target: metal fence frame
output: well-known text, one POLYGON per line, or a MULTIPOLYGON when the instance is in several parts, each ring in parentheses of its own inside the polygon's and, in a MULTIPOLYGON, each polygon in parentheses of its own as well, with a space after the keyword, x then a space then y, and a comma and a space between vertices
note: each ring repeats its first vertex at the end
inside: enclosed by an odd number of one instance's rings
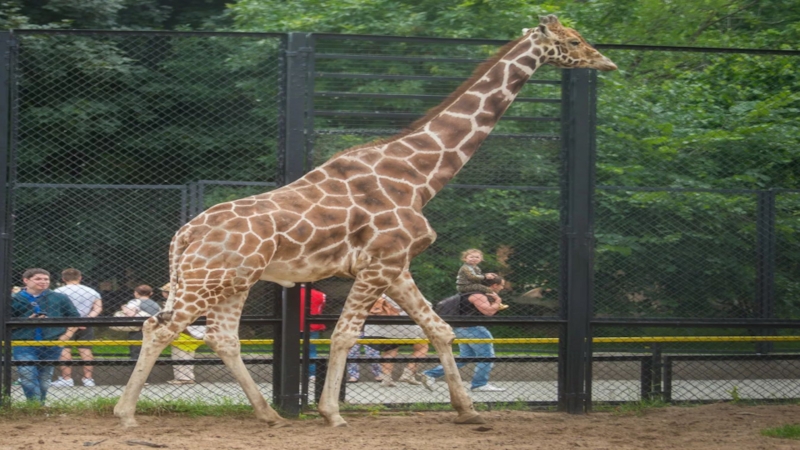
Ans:
MULTIPOLYGON (((594 189, 638 189, 595 185, 596 72, 585 70, 563 71, 562 82, 561 114, 562 170, 560 314, 557 318, 520 317, 506 318, 458 319, 450 322, 455 325, 517 324, 559 327, 558 386, 558 409, 570 413, 581 413, 592 409, 592 362, 622 360, 641 361, 642 399, 662 393, 664 399, 669 400, 671 391, 671 362, 681 358, 673 356, 662 359, 656 348, 650 356, 609 357, 593 355, 592 344, 596 328, 616 326, 645 327, 670 327, 681 326, 743 328, 758 329, 767 337, 777 329, 799 329, 800 321, 774 319, 775 231, 775 195, 779 192, 800 192, 796 190, 747 191, 758 195, 757 258, 757 297, 760 315, 758 319, 613 319, 593 317, 594 189)), ((289 33, 279 35, 285 42, 283 57, 280 168, 280 184, 200 180, 187 186, 176 187, 184 190, 184 218, 190 219, 204 209, 202 202, 204 187, 217 184, 274 187, 299 178, 311 168, 313 145, 313 120, 316 115, 329 115, 337 112, 314 110, 313 96, 328 94, 315 92, 315 38, 329 38, 406 40, 440 42, 440 39, 289 33)), ((0 202, 0 292, 9 292, 13 235, 13 194, 15 187, 15 154, 13 145, 16 123, 14 56, 15 34, 70 33, 62 30, 0 31, 0 87, 0 162, 0 184, 4 187, 0 202)), ((300 329, 283 323, 297 323, 299 316, 299 287, 284 290, 274 316, 242 317, 242 323, 275 325, 275 352, 272 361, 274 372, 273 402, 287 415, 296 416, 307 403, 307 384, 301 389, 295 381, 307 370, 309 359, 305 350, 302 359, 291 356, 300 354, 300 329)), ((3 366, 0 375, 0 401, 10 396, 11 374, 10 327, 30 327, 39 324, 62 325, 120 325, 139 322, 143 319, 98 318, 90 321, 49 319, 32 321, 10 321, 6 300, 0 303, 0 333, 3 343, 3 366)), ((788 54, 796 55, 800 52, 673 47, 598 45, 602 49, 624 49, 642 51, 710 51, 722 53, 788 54)), ((201 36, 246 35, 242 33, 131 32, 148 34, 201 36)), ((312 322, 333 324, 339 316, 325 315, 306 320, 306 326, 312 322)), ((408 323, 403 318, 370 318, 373 323, 408 323)), ((132 361, 94 361, 94 365, 130 365, 132 361)), ((761 354, 771 351, 768 342, 758 345, 761 354)), ((279 36, 274 33, 247 33, 252 36, 279 36)), ((500 41, 470 41, 496 45, 500 41)), ((317 362, 324 374, 325 360, 317 362)), ((520 364, 537 358, 519 358, 520 364)), ((83 361, 74 361, 68 365, 79 366, 83 361)), ((97 33, 124 34, 128 32, 92 32, 97 33)))

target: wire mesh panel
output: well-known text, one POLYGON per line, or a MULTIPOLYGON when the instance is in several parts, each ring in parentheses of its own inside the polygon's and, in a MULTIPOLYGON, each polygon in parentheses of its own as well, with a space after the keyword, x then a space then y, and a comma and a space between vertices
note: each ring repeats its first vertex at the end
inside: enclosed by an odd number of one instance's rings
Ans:
POLYGON ((729 318, 758 317, 755 301, 756 229, 754 225, 756 215, 756 196, 748 193, 640 190, 602 189, 597 192, 597 204, 595 314, 606 317, 725 317, 729 318))
MULTIPOLYGON (((270 190, 282 179, 277 167, 282 144, 282 88, 284 35, 259 34, 48 31, 31 30, 18 32, 14 72, 14 117, 13 152, 15 159, 13 281, 18 286, 23 269, 40 266, 50 270, 53 289, 61 284, 60 271, 71 266, 83 272, 82 283, 95 289, 102 298, 104 317, 123 311, 125 305, 148 296, 160 304, 165 299, 160 288, 169 280, 168 251, 171 237, 186 220, 213 204, 270 190), (198 193, 198 180, 233 180, 226 186, 205 182, 198 193), (138 288, 144 284, 153 290, 146 296, 140 296, 138 288)), ((117 396, 129 377, 142 339, 136 328, 122 331, 94 325, 93 334, 69 345, 72 362, 40 362, 40 368, 74 364, 71 377, 59 378, 69 372, 56 367, 48 398, 53 401, 117 396)), ((202 344, 202 333, 184 334, 163 353, 141 397, 151 400, 224 401, 247 402, 240 389, 218 359, 202 344)), ((273 326, 263 318, 274 316, 274 287, 261 282, 251 290, 251 305, 244 313, 250 318, 242 325, 243 353, 262 392, 271 392, 273 326)), ((13 399, 22 399, 23 387, 14 387, 13 399)))

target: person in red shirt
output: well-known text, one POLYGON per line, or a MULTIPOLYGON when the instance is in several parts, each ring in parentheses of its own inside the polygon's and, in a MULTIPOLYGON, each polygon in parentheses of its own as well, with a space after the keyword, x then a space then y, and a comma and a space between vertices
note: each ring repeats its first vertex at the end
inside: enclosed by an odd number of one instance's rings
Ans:
MULTIPOLYGON (((322 292, 312 288, 310 295, 310 315, 321 315, 326 301, 326 295, 322 292)), ((301 285, 300 292, 301 303, 300 304, 300 325, 301 333, 305 331, 305 311, 306 289, 305 285, 301 285)), ((327 328, 324 324, 312 323, 309 326, 309 339, 319 339, 321 332, 327 328)), ((309 380, 313 382, 315 380, 316 370, 315 364, 309 364, 309 380)), ((315 344, 309 344, 309 357, 313 359, 317 357, 317 348, 315 344)))

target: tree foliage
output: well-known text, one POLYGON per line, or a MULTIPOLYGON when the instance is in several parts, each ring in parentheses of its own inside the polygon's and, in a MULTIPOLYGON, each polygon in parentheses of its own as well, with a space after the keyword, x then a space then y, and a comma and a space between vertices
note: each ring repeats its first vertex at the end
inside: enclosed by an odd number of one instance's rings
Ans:
MULTIPOLYGON (((597 145, 596 257, 597 315, 754 317, 758 315, 756 253, 760 192, 773 190, 775 209, 777 316, 800 317, 800 244, 796 236, 800 230, 800 121, 800 79, 797 55, 776 54, 601 49, 619 65, 620 71, 599 75, 597 145)), ((37 142, 20 152, 21 181, 76 183, 181 184, 201 179, 274 181, 278 130, 264 126, 277 121, 275 80, 266 75, 277 69, 277 43, 261 40, 156 38, 123 45, 121 40, 78 38, 60 40, 32 38, 25 42, 27 71, 21 87, 34 100, 20 111, 26 126, 21 142, 37 142), (35 141, 42 135, 58 138, 35 141)), ((135 0, 16 0, 0 4, 0 25, 6 28, 217 29, 268 32, 291 31, 510 40, 537 23, 538 15, 553 13, 596 43, 792 50, 800 43, 800 8, 791 0, 705 0, 699 1, 623 0, 566 1, 472 0, 449 2, 426 0, 241 0, 226 6, 221 1, 135 0)), ((516 287, 515 295, 534 287, 557 288, 559 272, 559 203, 555 192, 560 164, 558 143, 517 138, 489 140, 453 183, 489 185, 489 189, 446 188, 426 210, 440 237, 433 247, 415 260, 412 269, 424 293, 433 300, 449 295, 461 249, 478 246, 487 252, 486 270, 503 271, 516 287), (505 189, 508 185, 545 187, 541 190, 505 189)), ((318 109, 349 109, 421 114, 457 86, 458 82, 426 83, 420 80, 323 78, 316 80, 316 91, 374 94, 429 95, 431 100, 395 96, 360 105, 358 98, 332 95, 314 99, 318 109)), ((466 77, 475 63, 339 60, 317 60, 317 72, 466 77)), ((357 41, 335 49, 320 41, 316 50, 353 54, 447 56, 478 60, 491 55, 493 45, 453 45, 446 48, 379 41, 357 41)), ((370 124, 368 117, 316 117, 316 128, 335 132, 315 136, 315 163, 340 150, 369 139, 362 130, 403 127, 403 120, 370 124)), ((558 105, 518 102, 508 116, 558 116, 558 105)), ((553 128, 534 129, 529 122, 503 121, 496 132, 515 134, 553 132, 553 128)), ((558 98, 557 85, 526 86, 525 96, 558 98)), ((58 198, 38 196, 25 200, 32 208, 58 203, 58 198)), ((217 189, 211 202, 231 198, 244 191, 217 189)), ((558 80, 558 71, 542 67, 536 77, 558 80)), ((553 313, 533 306, 523 312, 535 314, 553 313)), ((108 260, 86 258, 99 267, 108 260)))

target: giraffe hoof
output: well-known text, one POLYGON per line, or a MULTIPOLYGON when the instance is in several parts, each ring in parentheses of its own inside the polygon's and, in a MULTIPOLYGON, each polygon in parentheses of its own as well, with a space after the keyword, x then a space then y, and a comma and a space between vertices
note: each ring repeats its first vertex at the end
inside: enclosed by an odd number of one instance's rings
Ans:
POLYGON ((328 420, 328 424, 332 427, 348 427, 348 423, 339 415, 337 415, 328 420))
POLYGON ((282 428, 291 427, 291 423, 289 421, 285 420, 278 420, 274 421, 268 422, 269 427, 272 428, 282 428))
POLYGON ((457 424, 482 424, 486 423, 485 419, 476 412, 469 413, 460 415, 453 421, 457 424))
POLYGON ((139 426, 138 425, 137 421, 133 418, 120 418, 120 424, 123 429, 135 428, 139 426))

